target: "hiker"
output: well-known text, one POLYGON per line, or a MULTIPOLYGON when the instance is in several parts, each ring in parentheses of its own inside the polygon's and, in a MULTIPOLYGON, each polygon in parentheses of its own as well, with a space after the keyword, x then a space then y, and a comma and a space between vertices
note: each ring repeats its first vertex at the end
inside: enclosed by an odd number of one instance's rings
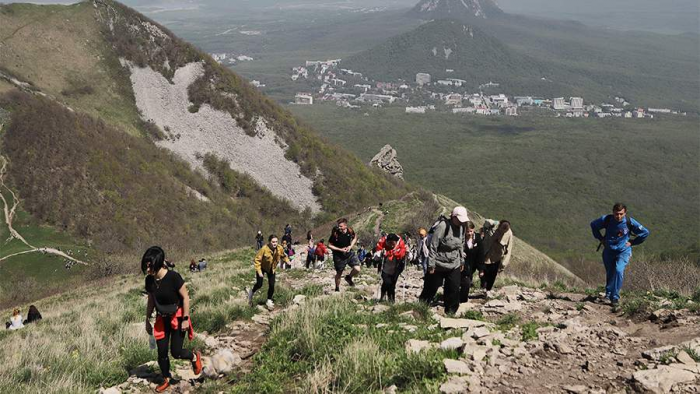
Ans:
POLYGON ((375 251, 382 253, 382 261, 380 265, 381 275, 382 280, 380 301, 384 301, 385 296, 390 303, 395 303, 395 291, 398 278, 405 268, 406 248, 405 242, 397 235, 392 233, 382 240, 376 246, 375 251))
POLYGON ((316 259, 315 251, 316 251, 312 233, 313 232, 309 231, 307 233, 307 256, 305 266, 306 269, 309 269, 309 266, 314 267, 316 259))
POLYGON ((286 224, 285 228, 284 229, 284 234, 282 238, 282 241, 286 241, 288 245, 289 244, 292 244, 292 227, 289 225, 291 224, 286 224))
POLYGON ((349 274, 345 276, 345 280, 351 287, 354 286, 353 277, 360 273, 361 269, 357 256, 352 249, 357 241, 357 237, 354 231, 348 226, 348 222, 346 218, 342 218, 337 221, 337 225, 332 231, 329 241, 329 247, 333 254, 334 267, 336 271, 335 280, 335 291, 339 293, 340 280, 346 266, 350 265, 351 269, 349 274))
POLYGON ((289 258, 283 248, 279 243, 277 236, 271 234, 268 238, 268 243, 259 250, 254 259, 254 264, 256 275, 256 282, 253 288, 247 293, 249 306, 253 307, 253 295, 258 289, 262 288, 263 282, 263 274, 266 274, 268 279, 268 288, 266 306, 271 311, 274 307, 273 299, 275 282, 275 270, 278 264, 283 261, 289 262, 289 258))
POLYGON ((473 282, 473 274, 482 268, 483 258, 483 246, 481 234, 476 234, 474 223, 470 222, 467 225, 464 249, 465 257, 464 268, 461 273, 460 292, 460 303, 468 302, 470 289, 473 282))
POLYGON ((154 336, 157 346, 158 362, 164 381, 156 387, 155 392, 163 392, 169 387, 172 376, 170 372, 170 361, 168 355, 169 347, 173 358, 190 360, 195 375, 199 375, 203 369, 200 351, 193 352, 182 347, 186 334, 190 341, 195 337, 190 316, 190 299, 185 281, 180 274, 167 268, 164 250, 157 246, 153 246, 146 251, 141 260, 141 271, 147 275, 145 281, 145 289, 148 294, 145 328, 148 334, 154 336), (155 307, 156 315, 155 323, 152 327, 150 319, 155 307))
POLYGON ((428 244, 429 251, 426 276, 423 290, 419 298, 420 301, 431 304, 439 287, 444 286, 444 295, 445 313, 454 314, 457 310, 459 305, 460 273, 463 268, 463 259, 465 239, 465 230, 466 224, 469 220, 466 208, 462 206, 458 206, 453 209, 450 219, 443 216, 430 228, 428 244))
POLYGON ((286 244, 286 248, 285 252, 288 257, 288 259, 286 263, 282 263, 282 268, 287 269, 291 269, 292 265, 291 266, 291 261, 293 260, 296 253, 295 252, 291 243, 286 244))
POLYGON ((315 258, 317 263, 322 267, 326 257, 327 252, 327 248, 325 244, 325 240, 321 239, 316 245, 315 252, 315 258))
POLYGON ((419 230, 419 235, 417 257, 418 264, 422 267, 424 279, 427 273, 427 264, 429 252, 428 243, 427 244, 428 238, 427 239, 428 233, 426 229, 421 227, 419 230))
POLYGON ((207 261, 203 258, 198 262, 197 269, 200 272, 206 270, 207 266, 207 261))
POLYGON ((35 305, 30 305, 28 312, 27 318, 23 323, 24 325, 32 323, 37 322, 42 319, 42 317, 38 309, 35 305))
POLYGON ((484 260, 479 274, 482 284, 482 288, 486 290, 487 297, 491 296, 490 292, 495 282, 497 275, 507 267, 510 261, 514 244, 514 239, 509 220, 504 220, 499 221, 496 229, 491 236, 487 229, 485 233, 486 241, 484 244, 484 260))
POLYGON ((256 251, 260 250, 263 246, 264 238, 261 231, 259 230, 256 235, 255 240, 256 238, 256 251))
POLYGON ((10 322, 6 322, 6 329, 13 330, 15 330, 20 329, 24 327, 21 314, 20 313, 20 309, 18 308, 14 308, 12 314, 12 318, 11 316, 10 322))
POLYGON ((360 264, 361 266, 364 261, 368 253, 366 249, 365 249, 363 245, 359 244, 359 248, 357 252, 358 259, 360 262, 360 264))
POLYGON ((198 268, 197 263, 196 264, 195 259, 191 259, 191 261, 189 267, 190 272, 196 272, 198 268))
POLYGON ((649 230, 634 219, 627 215, 627 207, 621 203, 615 203, 612 209, 612 214, 602 216, 590 223, 593 235, 600 243, 598 247, 604 246, 602 257, 606 272, 606 285, 605 298, 609 299, 614 312, 618 308, 621 288, 623 283, 625 266, 629 263, 632 253, 632 246, 638 245, 644 242, 649 235, 649 230), (604 228, 605 235, 600 234, 604 228), (632 235, 637 236, 632 239, 632 235))

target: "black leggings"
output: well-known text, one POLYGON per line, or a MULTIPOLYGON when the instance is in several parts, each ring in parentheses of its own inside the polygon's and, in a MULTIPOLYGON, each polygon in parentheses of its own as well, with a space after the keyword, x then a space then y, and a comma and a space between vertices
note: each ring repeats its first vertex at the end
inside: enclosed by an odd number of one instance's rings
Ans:
MULTIPOLYGON (((164 318, 164 329, 165 335, 163 339, 157 340, 158 359, 158 363, 164 378, 170 378, 170 361, 168 355, 168 345, 170 342, 170 350, 173 357, 177 359, 185 359, 192 360, 194 356, 192 352, 183 348, 184 339, 187 334, 187 331, 177 330, 173 330, 170 323, 169 318, 164 318)), ((182 320, 178 318, 178 328, 181 326, 182 320)))
POLYGON ((484 275, 481 279, 482 287, 489 291, 491 290, 495 282, 501 263, 497 262, 492 264, 485 264, 483 269, 484 271, 484 275))
POLYGON ((462 303, 468 302, 469 295, 470 289, 473 283, 473 277, 474 271, 467 265, 461 273, 460 290, 459 302, 462 303))
POLYGON ((381 291, 381 295, 380 300, 384 300, 385 296, 387 297, 388 301, 393 302, 395 301, 395 291, 399 275, 400 274, 392 274, 392 275, 382 272, 381 274, 382 280, 381 291))
POLYGON ((311 264, 312 269, 313 268, 316 260, 316 258, 315 254, 313 254, 309 253, 306 260, 306 265, 304 266, 308 269, 311 264))
MULTIPOLYGON (((272 271, 268 272, 263 271, 264 274, 267 274, 268 280, 268 288, 267 299, 271 300, 273 299, 275 282, 275 275, 272 271)), ((256 282, 252 290, 253 294, 263 286, 263 277, 256 275, 256 282)))

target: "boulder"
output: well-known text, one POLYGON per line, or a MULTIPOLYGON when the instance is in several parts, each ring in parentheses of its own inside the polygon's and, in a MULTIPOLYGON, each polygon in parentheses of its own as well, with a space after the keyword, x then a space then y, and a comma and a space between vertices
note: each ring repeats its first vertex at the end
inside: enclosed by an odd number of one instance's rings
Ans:
POLYGON ((99 390, 99 394, 121 394, 121 390, 120 390, 116 387, 112 387, 108 388, 102 388, 99 390))
POLYGON ((471 372, 467 364, 460 360, 444 359, 443 362, 445 366, 447 374, 459 374, 461 375, 468 374, 471 372))
POLYGON ((462 377, 457 377, 453 376, 448 379, 448 381, 442 384, 439 389, 441 394, 462 394, 468 392, 468 385, 467 380, 462 377))
POLYGON ((306 298, 306 296, 301 294, 297 294, 299 295, 294 296, 293 301, 294 304, 299 305, 303 304, 305 302, 306 298))
POLYGON ((241 363, 241 358, 228 349, 221 349, 212 357, 211 361, 214 368, 218 374, 226 374, 231 372, 235 366, 241 363))
POLYGON ((418 353, 425 349, 428 349, 434 346, 434 344, 432 344, 428 341, 419 340, 413 339, 409 339, 405 344, 405 346, 407 353, 418 353))
POLYGON ((472 338, 477 339, 488 336, 491 332, 485 327, 479 327, 470 331, 472 338))
POLYGON ((642 356, 647 359, 658 362, 662 357, 667 356, 671 356, 675 353, 676 347, 670 345, 669 346, 665 346, 649 350, 642 352, 642 356))
POLYGON ((381 148, 380 152, 372 158, 370 162, 370 166, 377 166, 382 170, 402 180, 404 172, 403 168, 397 159, 397 152, 388 144, 381 148))
POLYGON ((680 351, 676 356, 676 358, 680 363, 688 365, 695 365, 696 363, 694 359, 690 357, 686 351, 680 351))
POLYGON ((464 344, 463 340, 459 337, 453 337, 445 340, 440 344, 440 348, 444 350, 457 350, 461 349, 464 345, 464 344))
POLYGON ((674 385, 694 382, 697 376, 692 372, 668 366, 661 366, 655 369, 637 371, 633 375, 633 379, 636 387, 639 391, 657 394, 670 392, 674 385))

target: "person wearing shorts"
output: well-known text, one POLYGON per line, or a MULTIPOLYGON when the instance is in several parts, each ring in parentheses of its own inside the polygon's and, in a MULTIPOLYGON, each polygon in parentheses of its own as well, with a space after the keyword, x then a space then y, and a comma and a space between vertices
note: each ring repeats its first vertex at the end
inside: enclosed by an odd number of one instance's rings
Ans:
POLYGON ((332 250, 334 266, 336 271, 335 280, 335 291, 339 292, 340 280, 347 265, 352 269, 349 274, 345 276, 345 281, 351 286, 355 286, 352 278, 358 274, 361 270, 360 263, 353 249, 357 241, 357 237, 352 228, 348 227, 348 222, 346 218, 342 218, 337 221, 337 225, 333 230, 330 238, 328 247, 332 250))

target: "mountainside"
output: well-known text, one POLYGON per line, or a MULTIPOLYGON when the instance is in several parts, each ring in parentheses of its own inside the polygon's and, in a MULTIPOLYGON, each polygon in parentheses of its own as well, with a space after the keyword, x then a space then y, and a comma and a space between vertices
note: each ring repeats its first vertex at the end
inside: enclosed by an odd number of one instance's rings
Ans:
POLYGON ((443 78, 455 78, 465 80, 468 88, 476 90, 479 85, 492 81, 500 83, 503 89, 514 94, 531 92, 535 89, 539 92, 552 92, 570 88, 551 81, 543 81, 542 77, 550 77, 555 71, 535 59, 517 53, 492 36, 477 27, 453 20, 437 20, 425 24, 412 31, 394 37, 379 45, 343 60, 343 67, 355 70, 377 80, 414 80, 417 72, 430 73, 434 81, 443 78))
MULTIPOLYGON (((18 4, 0 6, 0 83, 2 118, 0 129, 0 155, 9 159, 5 183, 17 196, 6 201, 16 205, 22 224, 38 230, 48 225, 98 253, 91 261, 111 261, 95 271, 96 275, 125 269, 102 252, 134 257, 151 244, 162 244, 175 256, 248 244, 258 228, 269 234, 291 222, 296 228, 308 228, 313 218, 322 221, 354 209, 401 196, 410 189, 407 185, 363 164, 356 157, 324 141, 247 82, 162 27, 117 2, 97 0, 66 6, 41 6, 18 4)), ((18 282, 4 282, 12 276, 7 270, 25 270, 20 262, 35 259, 33 267, 60 266, 57 262, 18 245, 16 256, 2 248, 1 299, 15 292, 18 282)), ((42 283, 37 283, 33 290, 42 289, 42 283)), ((39 282, 51 279, 38 276, 39 282)))
POLYGON ((473 18, 486 19, 501 15, 503 12, 494 0, 421 0, 408 14, 412 16, 423 19, 442 19, 447 18, 454 19, 473 18))
POLYGON ((418 72, 429 72, 434 79, 455 78, 467 81, 465 87, 471 92, 479 91, 479 86, 492 81, 500 85, 494 92, 515 95, 554 97, 582 96, 587 103, 611 102, 615 96, 624 97, 639 105, 696 112, 700 109, 700 81, 689 76, 697 74, 697 53, 686 49, 698 46, 698 37, 682 36, 665 37, 648 33, 639 35, 614 32, 599 32, 577 23, 542 21, 516 16, 505 15, 500 18, 489 20, 463 18, 459 21, 446 19, 429 22, 413 30, 393 37, 371 48, 343 59, 343 67, 357 71, 377 81, 404 80, 413 81, 418 72))

